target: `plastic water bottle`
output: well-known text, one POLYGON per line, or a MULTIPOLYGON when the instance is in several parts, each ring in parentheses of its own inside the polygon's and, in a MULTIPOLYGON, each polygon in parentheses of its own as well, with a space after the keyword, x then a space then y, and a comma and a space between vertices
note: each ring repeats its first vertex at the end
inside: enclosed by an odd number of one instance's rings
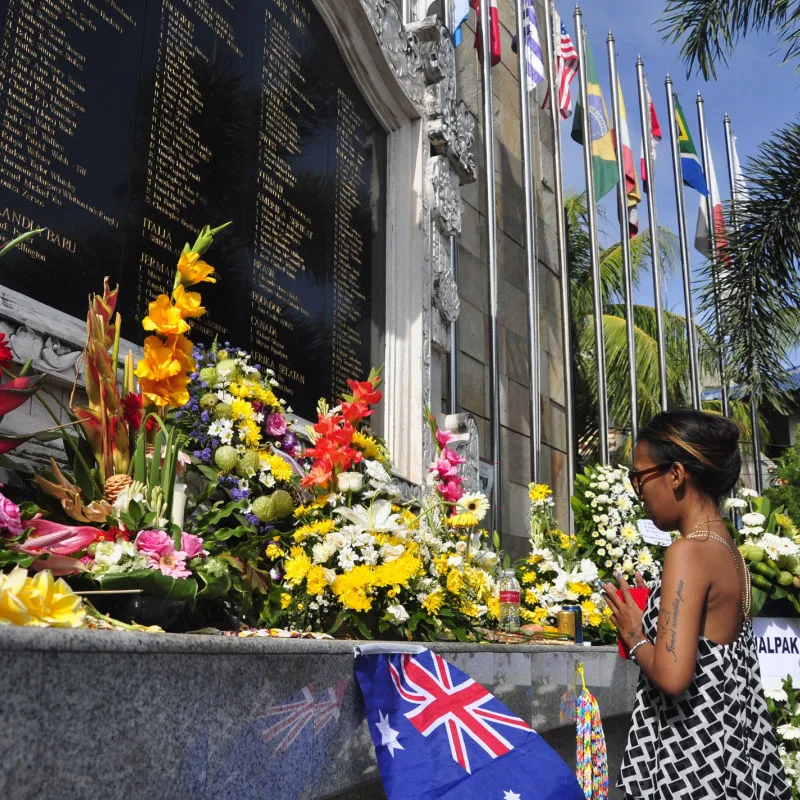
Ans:
POLYGON ((513 569, 508 569, 503 571, 499 586, 500 616, 499 625, 501 630, 508 632, 518 631, 520 626, 520 610, 521 588, 513 569))

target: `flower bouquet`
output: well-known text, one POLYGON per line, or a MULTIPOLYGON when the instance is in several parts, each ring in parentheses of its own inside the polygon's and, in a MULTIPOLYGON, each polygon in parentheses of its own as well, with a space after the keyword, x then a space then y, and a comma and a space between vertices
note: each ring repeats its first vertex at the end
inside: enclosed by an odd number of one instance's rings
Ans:
POLYGON ((784 681, 782 687, 778 689, 766 690, 767 706, 772 718, 779 753, 792 791, 791 800, 800 800, 800 690, 794 686, 789 675, 784 681))
POLYGON ((736 497, 727 499, 725 503, 726 510, 735 510, 740 514, 741 526, 738 532, 732 531, 741 542, 739 549, 751 572, 752 596, 752 614, 757 615, 766 609, 776 616, 782 615, 780 606, 789 603, 795 614, 800 612, 800 534, 790 517, 784 513, 782 507, 772 508, 769 498, 758 495, 753 489, 741 488, 736 497))
POLYGON ((546 484, 533 484, 529 486, 530 509, 531 554, 516 564, 517 577, 522 588, 520 613, 522 622, 540 627, 546 632, 556 632, 557 613, 566 605, 580 605, 585 637, 589 640, 601 642, 613 641, 615 630, 610 620, 610 611, 596 586, 599 573, 598 568, 582 549, 578 537, 569 535, 557 527, 553 512, 554 506, 551 490, 546 484))
POLYGON ((473 509, 456 504, 463 494, 456 471, 461 459, 445 448, 447 435, 437 437, 443 452, 431 472, 433 493, 424 503, 402 501, 397 483, 391 477, 387 447, 364 426, 372 411, 369 407, 380 400, 380 376, 374 370, 366 381, 349 383, 352 393, 333 409, 321 400, 317 420, 310 432, 312 445, 304 455, 312 460, 301 485, 309 491, 304 504, 295 509, 296 527, 285 550, 283 605, 287 622, 295 628, 336 632, 369 638, 376 636, 429 639, 444 635, 466 640, 475 624, 487 618, 495 592, 493 577, 479 565, 495 563, 474 541, 472 530, 485 510, 479 497, 473 509))

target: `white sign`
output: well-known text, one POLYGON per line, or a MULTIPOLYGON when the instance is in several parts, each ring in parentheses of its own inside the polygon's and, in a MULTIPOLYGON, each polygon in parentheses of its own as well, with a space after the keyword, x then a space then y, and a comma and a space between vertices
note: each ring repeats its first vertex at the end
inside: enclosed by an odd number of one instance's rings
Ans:
POLYGON ((652 521, 647 519, 641 519, 637 521, 637 527, 642 538, 647 544, 665 546, 669 546, 672 542, 671 534, 656 527, 652 521))
POLYGON ((757 617, 753 619, 753 627, 764 689, 779 688, 788 674, 792 676, 794 685, 800 684, 800 619, 779 618, 757 617))

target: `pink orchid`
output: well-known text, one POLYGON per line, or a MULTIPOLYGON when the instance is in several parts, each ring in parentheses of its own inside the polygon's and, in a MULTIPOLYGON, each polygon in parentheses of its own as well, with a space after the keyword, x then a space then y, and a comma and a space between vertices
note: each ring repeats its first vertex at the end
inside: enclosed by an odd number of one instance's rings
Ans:
POLYGON ((182 532, 181 547, 187 558, 190 559, 199 556, 207 555, 207 551, 204 550, 204 543, 201 537, 186 532, 182 532))
POLYGON ((0 530, 4 529, 12 536, 19 536, 23 530, 23 526, 21 522, 19 509, 17 505, 0 493, 0 530))
POLYGON ((455 503, 463 497, 464 493, 460 480, 450 480, 445 483, 437 484, 437 487, 443 499, 448 502, 455 503))
POLYGON ((33 553, 46 552, 53 555, 70 556, 84 549, 98 538, 100 532, 97 528, 86 526, 72 526, 43 519, 38 516, 26 522, 26 527, 33 528, 33 535, 29 536, 22 546, 23 551, 33 553))

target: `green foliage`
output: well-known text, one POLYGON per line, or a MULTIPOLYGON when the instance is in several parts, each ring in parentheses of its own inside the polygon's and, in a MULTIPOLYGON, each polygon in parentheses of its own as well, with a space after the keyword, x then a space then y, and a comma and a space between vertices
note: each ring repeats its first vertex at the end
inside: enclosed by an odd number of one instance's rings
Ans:
MULTIPOLYGON (((776 461, 775 484, 766 490, 764 494, 772 501, 773 505, 784 505, 787 514, 794 520, 800 520, 800 439, 796 439, 795 444, 785 450, 781 457, 776 461)), ((796 434, 800 434, 799 428, 796 434)))
POLYGON ((800 800, 800 738, 796 738, 800 731, 800 688, 794 686, 791 676, 787 676, 783 683, 782 687, 785 698, 779 692, 767 692, 767 707, 771 717, 774 731, 791 789, 791 800, 800 800))

